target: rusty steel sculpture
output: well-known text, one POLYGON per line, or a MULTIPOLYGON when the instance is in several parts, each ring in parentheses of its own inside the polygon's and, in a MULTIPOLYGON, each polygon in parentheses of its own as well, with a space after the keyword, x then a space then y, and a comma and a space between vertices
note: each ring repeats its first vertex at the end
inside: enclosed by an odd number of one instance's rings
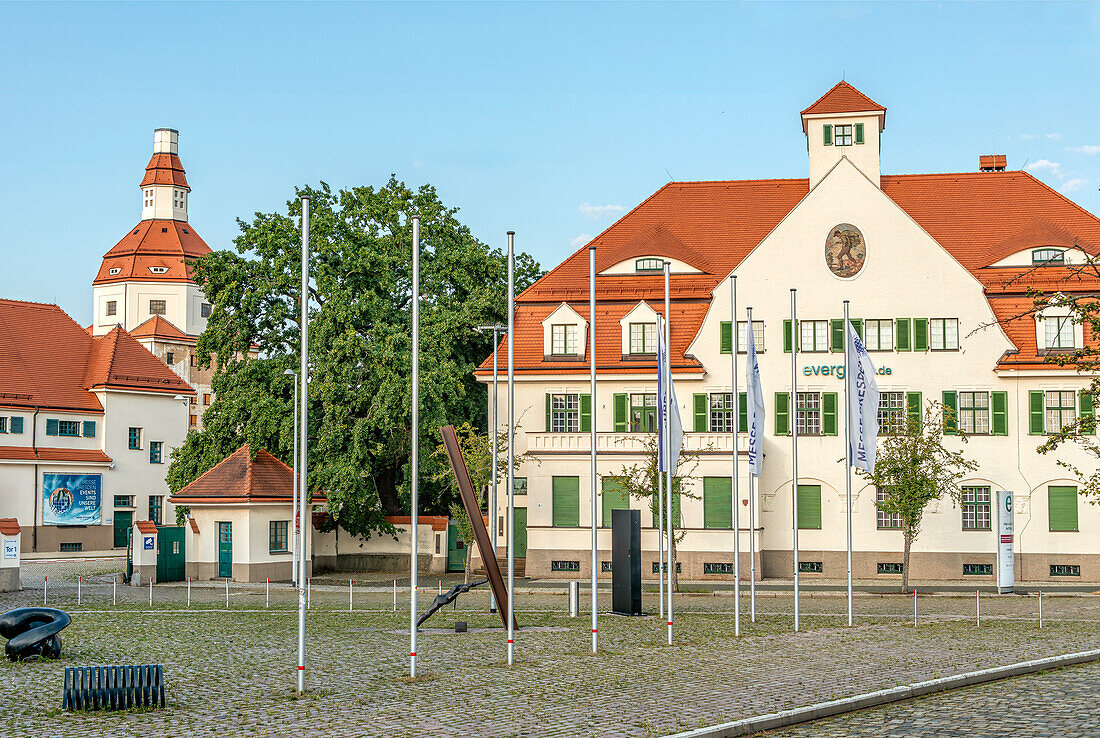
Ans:
POLYGON ((67 613, 59 609, 43 607, 26 607, 13 610, 0 616, 0 635, 9 640, 4 651, 11 661, 19 661, 34 658, 58 659, 61 654, 61 639, 59 633, 70 624, 71 618, 67 613))
POLYGON ((487 583, 489 579, 482 579, 482 580, 465 584, 454 585, 448 592, 439 595, 435 597, 432 604, 426 612, 418 618, 417 623, 418 628, 433 614, 440 609, 456 600, 459 595, 467 592, 476 587, 487 583))

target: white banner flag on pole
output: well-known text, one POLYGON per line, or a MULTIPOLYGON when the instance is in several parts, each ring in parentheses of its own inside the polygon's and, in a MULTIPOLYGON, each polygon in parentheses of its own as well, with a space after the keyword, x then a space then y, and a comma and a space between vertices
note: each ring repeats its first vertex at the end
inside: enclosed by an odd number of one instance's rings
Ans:
POLYGON ((847 324, 847 338, 851 366, 845 379, 848 384, 848 398, 851 421, 848 428, 849 465, 869 471, 874 472, 877 445, 879 392, 875 378, 875 368, 862 341, 849 320, 847 324))
POLYGON ((660 418, 658 428, 659 472, 671 471, 674 476, 683 444, 683 429, 674 386, 668 366, 670 359, 668 347, 665 343, 662 323, 658 323, 658 407, 660 418), (665 458, 664 432, 669 434, 669 445, 672 461, 670 470, 665 458), (669 417, 664 417, 665 407, 669 408, 669 417), (664 401, 666 392, 669 392, 668 403, 664 401), (669 377, 666 390, 665 376, 669 377))
POLYGON ((750 320, 746 327, 747 360, 746 365, 746 388, 749 473, 759 478, 762 472, 763 452, 763 439, 765 423, 765 408, 761 383, 760 370, 755 346, 755 342, 750 320))

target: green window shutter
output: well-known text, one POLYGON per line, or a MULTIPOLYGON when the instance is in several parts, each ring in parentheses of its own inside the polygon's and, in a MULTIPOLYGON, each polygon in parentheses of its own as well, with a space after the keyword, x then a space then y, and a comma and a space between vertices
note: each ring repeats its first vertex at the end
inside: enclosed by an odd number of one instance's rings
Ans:
POLYGON ((864 123, 856 123, 854 127, 854 133, 855 131, 854 140, 854 144, 864 144, 864 123))
POLYGON ((898 318, 895 322, 895 347, 897 351, 911 351, 911 331, 910 327, 911 321, 909 318, 898 318))
POLYGON ((792 321, 789 319, 783 321, 783 327, 784 333, 783 338, 784 352, 789 354, 792 350, 793 341, 792 332, 792 321))
POLYGON ((943 391, 942 395, 942 399, 944 407, 944 433, 948 435, 957 435, 958 431, 958 412, 957 391, 943 391))
POLYGON ((58 425, 59 421, 56 419, 46 419, 46 436, 57 436, 59 431, 58 430, 58 425))
POLYGON ((823 435, 834 436, 838 434, 838 419, 837 415, 838 405, 838 393, 827 392, 822 395, 822 429, 823 435))
POLYGON ((907 424, 911 427, 920 427, 923 417, 923 408, 922 393, 918 392, 908 392, 906 395, 906 410, 907 424))
POLYGON ((552 477, 552 526, 557 527, 579 527, 579 477, 574 476, 570 477, 552 477))
POLYGON ((913 320, 913 350, 918 351, 928 351, 928 320, 925 318, 917 318, 913 320))
POLYGON ((23 431, 23 427, 24 419, 21 417, 11 417, 9 428, 11 434, 21 434, 23 431))
POLYGON ((696 393, 693 398, 694 418, 694 432, 708 432, 708 396, 704 393, 696 393))
POLYGON ((551 432, 551 396, 548 392, 545 396, 545 426, 546 432, 551 432))
POLYGON ((821 529, 822 525, 821 506, 821 485, 799 485, 797 498, 798 524, 798 529, 821 529))
POLYGON ((781 393, 777 392, 775 395, 775 435, 790 435, 790 423, 789 408, 790 398, 788 393, 781 393))
POLYGON ((1045 431, 1044 422, 1044 392, 1040 390, 1033 390, 1029 392, 1029 435, 1044 435, 1045 431))
POLYGON ((864 332, 863 319, 851 318, 850 321, 857 334, 862 341, 864 338, 864 332))
POLYGON ((1072 486, 1049 486, 1048 491, 1048 506, 1049 530, 1056 532, 1078 532, 1077 492, 1077 488, 1072 486))
POLYGON ((1008 403, 1007 392, 1003 391, 996 391, 992 393, 992 434, 999 436, 1008 436, 1007 404, 1008 403))
POLYGON ((592 413, 591 402, 591 394, 581 394, 579 399, 580 411, 580 432, 591 432, 591 417, 592 413))
POLYGON ((830 342, 830 352, 844 352, 844 323, 843 319, 831 319, 830 342))
POLYGON ((725 354, 730 354, 732 351, 732 328, 731 321, 722 321, 720 325, 720 353, 725 354))
POLYGON ((96 429, 96 421, 83 421, 83 431, 82 435, 85 437, 95 437, 96 429))
POLYGON ((1094 407, 1092 394, 1083 391, 1079 393, 1079 415, 1081 416, 1080 431, 1081 435, 1095 435, 1096 431, 1096 424, 1094 407))
POLYGON ((747 393, 744 392, 739 393, 738 408, 738 428, 739 432, 748 432, 747 409, 747 393))
POLYGON ((823 129, 823 144, 827 146, 832 145, 832 124, 824 124, 823 129))
POLYGON ((612 511, 616 509, 630 509, 629 496, 619 477, 605 477, 602 481, 602 527, 610 528, 612 524, 612 511))
POLYGON ((732 483, 730 477, 705 477, 703 481, 703 528, 732 529, 732 483))
POLYGON ((615 393, 613 399, 614 432, 623 433, 627 432, 628 426, 628 395, 625 393, 615 393))

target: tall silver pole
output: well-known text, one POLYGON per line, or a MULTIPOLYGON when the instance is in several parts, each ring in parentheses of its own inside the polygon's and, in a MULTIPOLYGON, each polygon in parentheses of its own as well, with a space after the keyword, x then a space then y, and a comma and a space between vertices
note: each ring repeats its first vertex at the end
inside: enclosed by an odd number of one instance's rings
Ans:
POLYGON ((668 538, 667 547, 667 603, 666 607, 668 644, 672 646, 673 640, 673 555, 675 521, 673 515, 673 460, 671 456, 671 412, 678 412, 678 408, 674 407, 672 401, 672 379, 671 366, 672 352, 670 342, 670 262, 664 261, 665 318, 664 323, 666 359, 665 365, 666 377, 665 386, 666 420, 665 431, 667 529, 668 538))
POLYGON ((598 642, 597 591, 598 580, 597 539, 597 421, 596 357, 595 324, 596 299, 595 294, 595 246, 590 246, 590 309, 589 328, 590 378, 590 439, 591 539, 591 623, 592 637, 591 646, 593 654, 597 652, 598 642))
MULTIPOLYGON (((301 328, 299 380, 300 384, 300 442, 299 454, 300 464, 300 479, 298 487, 301 491, 302 509, 307 508, 308 492, 307 480, 308 396, 308 351, 309 213, 309 197, 301 197, 302 212, 301 287, 301 328)), ((298 615, 298 641, 297 690, 299 694, 305 693, 305 660, 306 566, 306 527, 299 538, 298 615)))
POLYGON ((508 399, 507 419, 508 427, 507 484, 508 506, 507 518, 508 572, 508 598, 506 615, 507 625, 507 663, 511 666, 514 662, 514 584, 515 556, 514 545, 515 541, 514 528, 514 448, 515 444, 514 391, 514 298, 514 231, 508 231, 508 259, 507 270, 508 292, 508 377, 507 381, 508 399))
MULTIPOLYGON (((492 458, 491 522, 493 533, 491 540, 494 559, 496 559, 498 529, 497 525, 498 515, 498 484, 497 480, 498 472, 498 431, 499 427, 498 404, 498 356, 499 340, 498 333, 499 325, 493 324, 493 393, 492 412, 493 422, 491 434, 492 458)), ((494 595, 490 587, 490 611, 496 611, 497 607, 494 595)))
MULTIPOLYGON (((750 614, 751 622, 756 623, 756 604, 755 593, 756 573, 755 513, 755 477, 751 470, 748 477, 749 487, 749 526, 750 532, 749 536, 750 552, 750 614)), ((747 330, 752 330, 752 307, 747 307, 747 330)), ((746 403, 751 400, 747 396, 746 403)), ((749 339, 747 333, 745 341, 749 339)))
POLYGON ((798 326, 796 307, 796 289, 792 288, 791 292, 792 360, 791 366, 792 378, 790 411, 789 418, 792 434, 792 509, 793 531, 793 581, 794 603, 794 630, 799 632, 799 583, 798 512, 798 454, 797 441, 798 437, 797 374, 797 361, 800 332, 798 326))
POLYGON ((292 583, 296 584, 298 580, 299 541, 300 533, 299 490, 297 474, 298 470, 298 379, 297 374, 292 373, 294 377, 294 442, 293 459, 294 469, 292 514, 294 522, 292 553, 292 583))
POLYGON ((850 427, 851 419, 849 397, 850 357, 848 336, 849 314, 849 300, 844 300, 844 364, 845 368, 844 381, 845 429, 845 475, 846 497, 847 539, 847 583, 848 605, 848 625, 853 626, 853 535, 852 512, 851 467, 850 427))
POLYGON ((410 217, 412 228, 412 305, 411 410, 411 514, 410 518, 411 538, 410 573, 411 584, 410 611, 410 676, 414 679, 417 675, 416 653, 417 649, 417 625, 418 549, 418 483, 419 461, 418 447, 419 437, 419 261, 420 235, 420 219, 417 214, 410 217))
MULTIPOLYGON (((731 374, 732 378, 731 399, 732 412, 731 417, 732 461, 731 480, 734 538, 734 582, 735 636, 741 635, 740 616, 740 584, 739 539, 740 535, 739 518, 738 439, 740 408, 738 386, 737 358, 738 348, 736 276, 731 276, 730 282, 731 300, 731 374)), ((751 329, 751 324, 747 324, 747 331, 751 329)))

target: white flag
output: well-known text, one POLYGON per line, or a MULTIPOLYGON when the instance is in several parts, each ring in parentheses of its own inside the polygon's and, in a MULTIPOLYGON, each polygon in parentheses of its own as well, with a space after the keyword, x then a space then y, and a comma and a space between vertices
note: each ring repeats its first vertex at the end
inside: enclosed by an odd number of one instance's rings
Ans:
POLYGON ((672 462, 671 471, 674 476, 683 444, 683 427, 673 383, 669 382, 666 390, 666 376, 670 358, 668 348, 665 344, 663 325, 659 320, 658 325, 658 400, 659 406, 658 443, 659 450, 658 461, 658 471, 669 471, 665 456, 665 447, 664 443, 665 433, 669 433, 672 462), (671 410, 668 419, 664 414, 666 406, 671 410), (666 391, 668 395, 666 404, 666 391))
POLYGON ((765 424, 765 409, 758 361, 755 345, 754 335, 750 325, 746 325, 747 360, 746 369, 746 389, 749 473, 759 478, 762 472, 763 452, 763 439, 765 424))
POLYGON ((846 370, 847 393, 851 420, 848 430, 849 464, 870 472, 874 471, 877 448, 879 392, 875 378, 875 368, 862 341, 849 320, 847 324, 848 355, 852 366, 846 370))

